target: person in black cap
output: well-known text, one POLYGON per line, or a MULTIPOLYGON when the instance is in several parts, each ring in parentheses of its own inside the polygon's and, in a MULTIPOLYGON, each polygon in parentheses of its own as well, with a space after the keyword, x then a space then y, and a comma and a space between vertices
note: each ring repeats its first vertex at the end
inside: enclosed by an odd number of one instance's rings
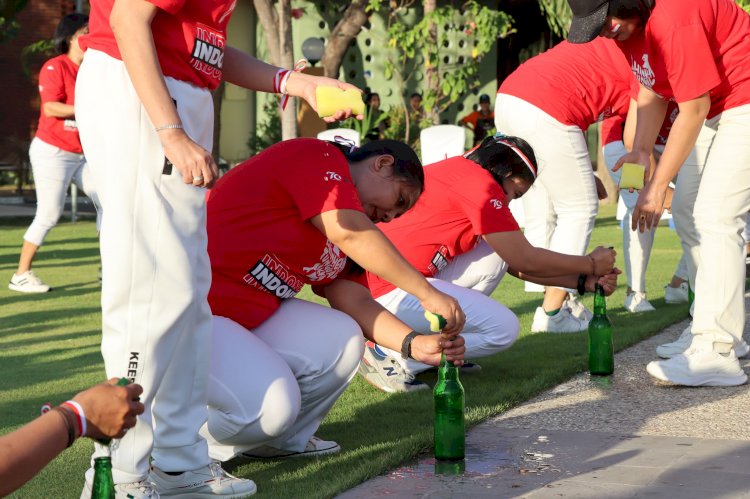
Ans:
POLYGON ((695 297, 692 324, 689 333, 680 337, 684 352, 667 359, 649 363, 646 370, 657 379, 687 386, 729 386, 745 384, 747 376, 737 358, 747 354, 742 337, 745 319, 744 304, 744 242, 741 237, 750 203, 750 91, 750 17, 732 0, 640 0, 585 1, 569 0, 574 16, 569 40, 582 44, 599 36, 616 40, 639 83, 636 132, 632 150, 617 162, 615 169, 627 162, 649 165, 649 157, 670 101, 678 102, 679 113, 668 136, 664 152, 640 193, 632 218, 632 227, 647 230, 659 223, 669 182, 679 172, 680 180, 693 188, 675 190, 673 206, 684 204, 687 219, 683 223, 675 217, 675 223, 684 247, 691 252, 696 263, 695 297), (704 123, 716 132, 707 151, 703 168, 680 168, 694 145, 704 123))
POLYGON ((465 116, 459 120, 459 124, 468 128, 474 132, 473 146, 481 143, 485 137, 487 137, 494 128, 494 113, 490 105, 490 97, 486 94, 481 94, 479 98, 479 109, 465 116))

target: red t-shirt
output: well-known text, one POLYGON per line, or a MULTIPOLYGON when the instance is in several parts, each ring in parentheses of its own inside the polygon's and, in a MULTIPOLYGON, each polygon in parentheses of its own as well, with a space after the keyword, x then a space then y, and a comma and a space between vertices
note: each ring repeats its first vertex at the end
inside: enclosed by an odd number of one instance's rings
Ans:
MULTIPOLYGON (((474 162, 460 156, 447 159, 425 167, 425 190, 413 208, 400 217, 388 223, 381 223, 377 225, 393 243, 402 255, 424 276, 433 277, 457 256, 473 249, 482 235, 497 232, 515 231, 519 228, 509 209, 504 191, 490 173, 474 162)), ((395 289, 392 284, 368 272, 368 287, 376 298, 395 289)))
MULTIPOLYGON (((227 24, 236 4, 235 0, 147 0, 159 9, 153 19, 151 27, 160 65, 164 75, 193 84, 202 88, 215 89, 221 81, 227 24)), ((90 48, 102 51, 115 58, 121 59, 120 52, 110 26, 109 20, 114 0, 100 0, 92 3, 89 22, 89 34, 79 38, 82 49, 90 48)))
POLYGON ((218 181, 207 197, 207 214, 208 248, 212 269, 212 283, 209 294, 209 301, 213 314, 230 318, 248 328, 256 327, 275 312, 283 300, 295 296, 305 284, 328 284, 341 273, 347 261, 346 256, 309 222, 310 218, 327 211, 340 209, 363 210, 345 157, 335 145, 315 139, 293 139, 276 144, 232 169, 218 181))
POLYGON ((711 118, 724 111, 750 102, 750 18, 733 0, 658 0, 643 32, 630 36, 627 41, 618 43, 630 62, 634 74, 642 85, 652 90, 664 99, 683 102, 697 98, 708 92, 711 99, 711 107, 707 117, 711 118))
POLYGON ((591 124, 617 114, 626 114, 632 89, 635 84, 624 55, 611 40, 599 37, 587 44, 573 44, 563 41, 551 49, 528 60, 506 78, 497 92, 514 96, 532 104, 564 124, 577 126, 585 131, 591 124))
MULTIPOLYGON (((612 142, 623 141, 623 129, 625 120, 625 116, 619 115, 604 120, 601 124, 602 144, 606 145, 612 142)), ((679 112, 679 108, 676 102, 670 100, 663 123, 656 140, 655 145, 665 145, 674 122, 679 112)))
POLYGON ((47 143, 69 152, 81 154, 82 149, 75 118, 62 118, 46 116, 44 112, 44 104, 48 102, 60 102, 64 104, 74 105, 75 91, 75 83, 79 67, 67 55, 62 54, 45 62, 39 74, 39 91, 41 100, 40 113, 36 137, 47 143))

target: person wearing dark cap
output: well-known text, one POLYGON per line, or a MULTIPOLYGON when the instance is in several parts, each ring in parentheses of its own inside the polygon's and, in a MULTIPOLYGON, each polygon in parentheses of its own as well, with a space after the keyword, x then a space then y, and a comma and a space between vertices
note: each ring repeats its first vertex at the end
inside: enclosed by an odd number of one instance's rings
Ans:
POLYGON ((690 176, 693 187, 686 192, 677 186, 674 202, 694 207, 686 212, 695 224, 675 222, 684 245, 689 247, 697 266, 692 332, 686 339, 684 352, 665 360, 651 362, 646 369, 655 378, 681 385, 696 386, 728 386, 744 384, 748 378, 736 358, 744 327, 744 243, 741 236, 750 202, 750 42, 750 17, 731 0, 657 0, 627 0, 597 1, 569 0, 574 15, 569 40, 575 43, 585 43, 599 36, 616 40, 640 84, 637 106, 637 124, 632 151, 619 159, 616 169, 626 162, 649 165, 648 158, 670 101, 677 101, 679 113, 668 136, 663 155, 640 193, 633 215, 633 226, 645 231, 659 222, 669 181, 679 172, 680 177, 690 176), (704 123, 716 131, 701 169, 680 169, 694 144, 704 123))
POLYGON ((494 112, 491 108, 490 103, 490 97, 486 93, 479 96, 479 109, 465 116, 459 120, 459 124, 472 130, 474 134, 473 145, 477 145, 481 143, 485 137, 487 137, 494 128, 494 112))

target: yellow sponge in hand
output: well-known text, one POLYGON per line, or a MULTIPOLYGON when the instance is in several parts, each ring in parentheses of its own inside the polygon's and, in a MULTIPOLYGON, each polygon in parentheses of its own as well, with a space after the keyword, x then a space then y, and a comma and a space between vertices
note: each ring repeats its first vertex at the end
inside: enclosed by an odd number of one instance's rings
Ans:
POLYGON ((430 331, 435 332, 439 332, 445 327, 447 323, 446 319, 441 316, 437 314, 434 314, 426 310, 424 313, 425 318, 429 321, 430 327, 430 331))
POLYGON ((362 93, 356 89, 351 89, 343 90, 339 88, 330 86, 318 86, 316 89, 316 96, 318 115, 322 118, 328 117, 333 115, 339 110, 351 109, 354 115, 363 115, 365 112, 365 105, 362 99, 362 93))
POLYGON ((644 182, 645 167, 642 165, 634 163, 623 163, 621 170, 621 177, 619 185, 619 189, 630 189, 630 188, 638 190, 643 188, 644 182))

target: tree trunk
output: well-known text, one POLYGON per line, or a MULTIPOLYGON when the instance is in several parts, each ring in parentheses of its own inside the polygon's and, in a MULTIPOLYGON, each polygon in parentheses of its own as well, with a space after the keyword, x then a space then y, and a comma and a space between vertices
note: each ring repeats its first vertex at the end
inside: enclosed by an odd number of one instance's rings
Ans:
POLYGON ((281 66, 281 61, 279 37, 279 25, 278 14, 270 0, 252 0, 257 14, 266 37, 271 63, 277 66, 281 66))
MULTIPOLYGON (((440 79, 439 72, 439 61, 430 61, 425 52, 424 56, 425 66, 425 91, 433 95, 439 95, 439 90, 440 79)), ((437 37, 437 26, 433 21, 430 25, 429 30, 427 46, 436 46, 438 42, 437 37)), ((423 5, 424 15, 426 16, 432 13, 436 10, 436 0, 424 0, 423 5)), ((439 116, 434 106, 425 110, 435 125, 439 124, 439 116)))
POLYGON ((333 29, 326 43, 321 61, 321 64, 325 71, 325 76, 333 78, 338 78, 340 69, 345 55, 352 42, 361 31, 362 27, 366 24, 368 18, 365 9, 369 3, 368 0, 353 0, 333 29))

